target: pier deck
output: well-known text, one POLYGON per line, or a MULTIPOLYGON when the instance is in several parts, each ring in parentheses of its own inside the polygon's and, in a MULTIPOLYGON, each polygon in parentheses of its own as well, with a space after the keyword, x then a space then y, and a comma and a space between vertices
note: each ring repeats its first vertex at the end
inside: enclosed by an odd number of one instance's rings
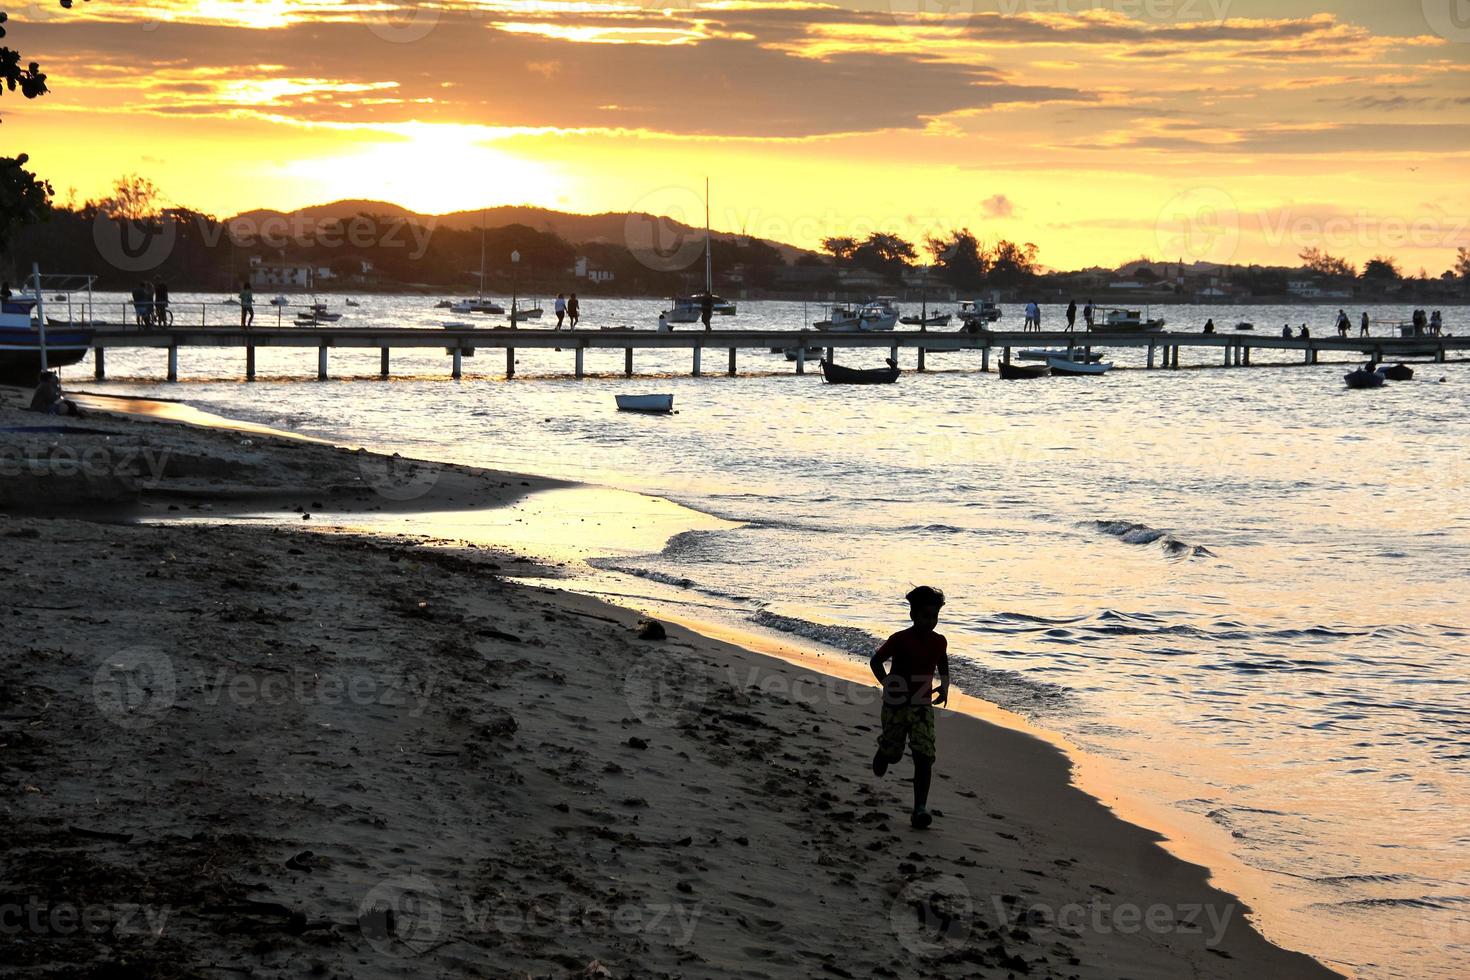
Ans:
POLYGON ((926 352, 978 351, 981 370, 989 370, 992 354, 1008 361, 1012 349, 1076 347, 1145 350, 1147 368, 1177 368, 1180 348, 1218 351, 1214 364, 1223 367, 1249 366, 1252 350, 1300 351, 1304 363, 1317 363, 1322 352, 1385 360, 1430 359, 1441 362, 1470 350, 1470 336, 1414 337, 1290 337, 1237 333, 1229 334, 987 331, 971 333, 908 330, 864 333, 808 331, 688 329, 665 332, 619 328, 566 330, 491 328, 387 328, 322 326, 314 327, 207 327, 159 329, 99 329, 94 340, 94 367, 97 378, 105 378, 105 351, 142 348, 167 350, 167 380, 177 380, 179 351, 191 348, 242 348, 246 379, 254 379, 256 348, 316 348, 319 380, 329 377, 329 352, 334 349, 379 349, 382 377, 389 376, 391 350, 439 348, 452 359, 451 375, 459 378, 465 352, 496 348, 506 351, 506 377, 515 376, 515 350, 561 350, 572 354, 574 374, 582 376, 586 350, 624 350, 624 375, 633 374, 635 350, 690 350, 692 375, 701 375, 704 352, 727 352, 727 374, 735 375, 738 350, 799 349, 795 372, 805 372, 805 350, 888 350, 896 359, 903 350, 916 350, 916 369, 924 372, 926 352))

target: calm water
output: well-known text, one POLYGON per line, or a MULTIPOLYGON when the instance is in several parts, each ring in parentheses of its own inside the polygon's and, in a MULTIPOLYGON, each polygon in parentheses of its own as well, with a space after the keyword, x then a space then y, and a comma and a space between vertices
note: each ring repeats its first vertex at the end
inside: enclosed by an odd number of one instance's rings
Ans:
MULTIPOLYGON (((1345 390, 1341 365, 1300 366, 1286 353, 1278 370, 1119 371, 1100 379, 1006 383, 969 372, 977 354, 930 355, 931 372, 882 389, 830 388, 772 355, 741 353, 742 378, 687 378, 688 353, 638 353, 638 369, 667 377, 570 379, 571 352, 521 352, 517 382, 502 382, 499 351, 466 362, 467 379, 452 384, 442 352, 394 352, 395 381, 302 382, 316 369, 313 350, 261 350, 259 384, 241 384, 242 352, 183 351, 181 385, 162 385, 163 352, 109 353, 110 383, 97 387, 84 366, 68 374, 75 387, 176 397, 225 414, 417 455, 543 473, 653 492, 736 522, 733 528, 677 534, 658 554, 617 554, 594 564, 682 589, 708 609, 863 650, 867 640, 834 624, 882 635, 903 624, 902 593, 921 580, 951 595, 944 622, 969 690, 1018 710, 1138 775, 1136 789, 1191 819, 1223 826, 1235 857, 1257 871, 1269 892, 1267 934, 1364 976, 1458 978, 1470 974, 1470 601, 1470 518, 1465 437, 1470 430, 1470 365, 1420 365, 1417 380, 1372 393, 1345 390), (613 392, 674 391, 678 416, 632 417, 613 412, 613 392)), ((1250 319, 1262 328, 1306 322, 1327 335, 1336 309, 1154 307, 1178 330, 1250 319)), ((425 299, 365 298, 352 320, 436 325, 448 317, 425 299)), ((585 323, 653 324, 657 302, 588 300, 585 323)), ((802 304, 745 304, 731 326, 798 327, 802 304)), ((376 376, 377 352, 333 352, 334 376, 376 376)), ((588 371, 620 374, 622 352, 589 352, 588 371)), ((1450 332, 1470 330, 1470 308, 1445 311, 1450 332)), ((1182 363, 1215 364, 1214 353, 1183 351, 1182 363)), ((1372 307, 1374 318, 1397 322, 1408 310, 1372 307)), ((1142 352, 1118 351, 1120 366, 1140 365, 1142 352)), ((1047 324, 1061 323, 1061 308, 1045 308, 1047 324)))

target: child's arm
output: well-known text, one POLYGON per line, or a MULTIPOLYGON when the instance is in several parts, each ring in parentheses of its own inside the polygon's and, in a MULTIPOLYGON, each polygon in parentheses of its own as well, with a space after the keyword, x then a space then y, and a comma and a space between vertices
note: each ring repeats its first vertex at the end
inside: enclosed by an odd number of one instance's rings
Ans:
POLYGON ((891 654, 888 650, 888 643, 885 642, 875 653, 870 660, 870 668, 881 686, 886 683, 888 676, 888 671, 884 665, 891 659, 891 654))
POLYGON ((939 660, 936 670, 939 679, 939 683, 933 703, 937 705, 946 705, 950 686, 950 673, 946 650, 940 654, 939 660))

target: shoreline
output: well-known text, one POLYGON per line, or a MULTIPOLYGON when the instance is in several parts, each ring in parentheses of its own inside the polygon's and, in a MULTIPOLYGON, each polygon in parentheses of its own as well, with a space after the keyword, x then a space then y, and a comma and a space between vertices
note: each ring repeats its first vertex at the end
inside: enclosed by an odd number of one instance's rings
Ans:
MULTIPOLYGON (((712 691, 720 692, 714 715, 757 713, 738 709, 757 702, 782 736, 762 753, 747 753, 743 765, 758 772, 770 764, 783 739, 800 738, 822 763, 817 770, 830 770, 832 782, 790 813, 771 807, 770 793, 785 797, 767 783, 766 794, 730 791, 739 802, 742 818, 749 809, 773 809, 772 818, 786 827, 770 840, 758 839, 752 853, 767 844, 780 851, 779 833, 801 833, 802 817, 850 813, 836 823, 838 834, 850 840, 872 830, 879 851, 896 849, 900 871, 896 880, 872 880, 867 883, 901 899, 907 891, 935 888, 944 907, 966 904, 979 914, 969 922, 986 922, 985 943, 958 942, 948 926, 938 934, 903 932, 883 915, 846 935, 837 950, 863 942, 880 925, 887 945, 897 943, 924 969, 934 969, 949 956, 980 956, 979 960, 951 959, 946 962, 1001 967, 1007 957, 1029 949, 1038 957, 1051 955, 1046 969, 1084 976, 1176 976, 1187 969, 1203 976, 1286 975, 1300 976, 1335 975, 1309 958, 1273 947, 1246 921, 1243 904, 1209 885, 1210 868, 1184 861, 1161 847, 1159 834, 1130 823, 1104 803, 1072 784, 1073 761, 1059 746, 968 713, 941 712, 941 753, 934 805, 943 815, 935 826, 942 833, 914 834, 902 825, 903 776, 909 764, 901 764, 885 783, 876 784, 864 770, 873 720, 872 687, 843 679, 836 663, 803 665, 822 669, 820 673, 768 657, 768 653, 689 633, 675 626, 670 632, 676 644, 686 644, 711 672, 695 683, 707 697, 690 700, 680 687, 667 688, 635 659, 612 684, 621 689, 625 709, 637 701, 664 721, 650 726, 661 736, 683 739, 685 757, 692 756, 701 738, 696 720, 710 714, 712 691), (1208 930, 1189 934, 1177 927, 1178 918, 1124 931, 1124 922, 1108 919, 1106 928, 1063 929, 1056 914, 1062 910, 1095 910, 1106 904, 1114 914, 1125 906, 1138 913, 1172 904, 1207 907, 1231 918, 1221 924, 1220 945, 1210 945, 1208 930), (798 690, 814 692, 825 722, 829 716, 848 732, 842 739, 814 737, 827 725, 818 723, 809 734, 792 722, 819 709, 798 707, 798 690), (967 758, 956 751, 959 745, 985 745, 1006 758, 967 758), (943 850, 947 870, 922 865, 931 847, 943 850), (1025 922, 993 912, 1029 901, 1025 922), (854 790, 854 797, 838 802, 824 797, 839 786, 854 790), (740 685, 720 680, 721 670, 755 681, 740 685), (1067 945, 1074 963, 1056 959, 1055 942, 1067 945), (994 851, 978 860, 973 855, 982 839, 994 851), (846 805, 869 810, 863 817, 835 807, 846 805), (984 787, 1003 786, 1002 792, 987 796, 984 787), (991 822, 1004 819, 1008 830, 997 831, 991 822), (975 885, 987 870, 994 873, 991 879, 975 885), (961 782, 974 788, 956 794, 961 782), (922 950, 914 954, 903 937, 922 950), (994 954, 992 943, 1001 946, 1004 953, 994 954), (888 829, 888 819, 899 825, 896 831, 888 829), (674 699, 672 715, 664 699, 674 699)), ((468 569, 464 558, 392 542, 386 536, 302 534, 309 528, 257 527, 236 523, 220 527, 162 524, 102 528, 97 537, 128 540, 136 534, 170 540, 192 535, 201 540, 218 538, 238 549, 262 548, 301 537, 312 544, 354 552, 356 562, 373 561, 375 551, 409 549, 447 574, 481 577, 499 569, 468 569)), ((533 586, 507 584, 497 579, 509 606, 500 612, 514 611, 516 602, 549 603, 547 615, 609 621, 627 633, 638 613, 594 599, 533 586)), ((475 492, 498 494, 494 506, 519 498, 522 492, 503 474, 475 471, 480 480, 475 492)), ((678 793, 669 793, 656 803, 661 815, 674 814, 686 820, 701 816, 698 799, 681 801, 678 793)), ((425 504, 444 502, 437 478, 430 490, 407 501, 387 501, 399 510, 432 509, 425 504)), ((847 867, 822 900, 851 898, 852 880, 866 872, 847 867)), ((804 864, 799 853, 789 858, 815 876, 821 868, 841 866, 846 849, 829 847, 820 854, 832 864, 804 864)), ((65 533, 80 532, 69 520, 25 522, 25 528, 45 534, 49 546, 63 543, 50 540, 49 531, 59 525, 65 533)), ((578 750, 596 755, 620 749, 594 731, 578 750)), ((613 714, 595 726, 603 735, 620 734, 628 720, 613 714)), ((682 675, 690 665, 666 659, 659 668, 682 675)), ((781 887, 756 897, 779 904, 781 887)), ((615 833, 629 817, 599 824, 615 833)), ((596 669, 596 659, 581 655, 578 663, 590 670, 596 669)), ((729 975, 751 975, 752 962, 746 962, 729 975)), ((666 765, 650 778, 664 782, 671 778, 666 765)), ((891 968, 885 960, 872 960, 879 976, 891 968)), ((748 896, 723 902, 721 908, 747 903, 748 896)), ((336 571, 345 576, 356 570, 350 561, 336 571)), ((731 748, 733 735, 727 730, 720 748, 731 748)), ((368 609, 365 623, 384 628, 368 609)), ((447 472, 467 469, 420 463, 447 472)), ((186 488, 171 487, 169 492, 181 500, 186 488)), ((275 552, 308 550, 288 544, 275 552)), ((767 941, 783 930, 767 928, 767 941)), ((707 953, 695 930, 695 947, 707 953)), ((739 729, 748 723, 742 720, 727 722, 739 729)), ((761 725, 752 724, 759 744, 761 725)), ((228 499, 217 491, 208 500, 228 499)), ((339 455, 359 456, 344 450, 331 450, 339 455)), ((651 887, 659 879, 656 874, 645 882, 651 887)), ((79 533, 71 544, 83 548, 79 533)), ((388 560, 401 565, 405 554, 388 560)), ((183 654, 170 654, 171 659, 186 660, 183 654)), ((607 765, 623 765, 610 757, 607 765)), ((843 975, 870 975, 860 971, 843 975)))

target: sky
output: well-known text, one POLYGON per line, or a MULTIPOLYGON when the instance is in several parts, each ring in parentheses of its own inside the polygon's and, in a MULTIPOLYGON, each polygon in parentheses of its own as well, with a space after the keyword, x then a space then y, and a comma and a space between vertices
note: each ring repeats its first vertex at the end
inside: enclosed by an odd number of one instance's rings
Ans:
POLYGON ((52 0, 25 5, 6 4, 10 43, 48 72, 52 94, 32 102, 0 96, 0 153, 27 152, 62 200, 98 198, 124 173, 149 177, 169 202, 224 216, 259 207, 287 209, 345 198, 383 199, 429 214, 501 204, 530 204, 583 213, 641 210, 702 224, 704 178, 710 178, 713 226, 815 248, 824 236, 895 232, 914 240, 964 226, 983 239, 1036 243, 1043 266, 1068 270, 1135 259, 1290 264, 1309 246, 1361 263, 1380 253, 1396 256, 1407 274, 1442 274, 1470 239, 1470 0, 889 0, 843 4, 725 0, 644 6, 610 0, 199 0, 95 0, 65 12, 52 0))

